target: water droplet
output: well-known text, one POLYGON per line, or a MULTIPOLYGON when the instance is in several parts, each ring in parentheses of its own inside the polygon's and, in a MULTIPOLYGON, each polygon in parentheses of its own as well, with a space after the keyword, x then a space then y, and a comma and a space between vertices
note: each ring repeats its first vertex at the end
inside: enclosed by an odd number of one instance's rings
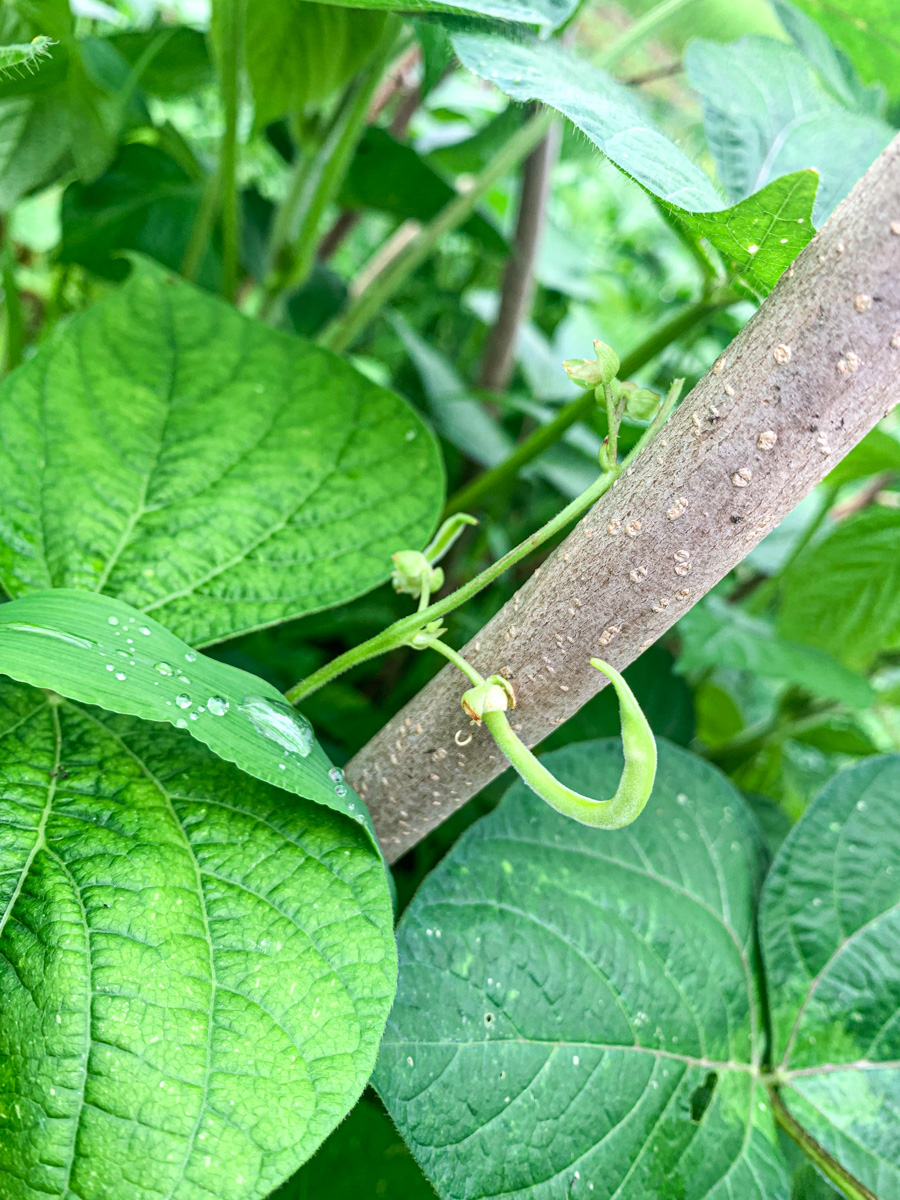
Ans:
POLYGON ((125 673, 121 672, 115 672, 115 678, 120 681, 125 681, 126 677, 125 673))
POLYGON ((134 643, 134 639, 132 638, 126 638, 126 644, 133 645, 134 643))
POLYGON ((334 789, 335 793, 339 798, 343 798, 347 795, 348 791, 347 787, 341 783, 335 785, 334 789))
POLYGON ((328 772, 329 776, 334 783, 339 783, 343 781, 344 777, 344 772, 339 768, 333 767, 328 772))
POLYGON ((185 685, 189 685, 191 680, 179 672, 178 677, 179 682, 185 685))
POLYGON ((114 616, 110 616, 108 619, 108 623, 112 626, 118 626, 119 622, 118 618, 114 616))
POLYGON ((179 708, 184 709, 191 707, 192 702, 191 697, 183 693, 175 697, 175 703, 179 708))
POLYGON ((196 661, 197 657, 196 653, 189 651, 184 655, 185 659, 188 663, 192 663, 196 661))
POLYGON ((162 675, 169 676, 173 675, 174 671, 170 664, 163 662, 157 662, 154 667, 155 670, 162 675))
POLYGON ((190 720, 197 720, 198 718, 198 713, 193 712, 189 714, 190 720))
POLYGON ((304 757, 308 755, 313 747, 314 739, 312 729, 308 721, 287 703, 258 696, 245 697, 238 709, 245 714, 256 730, 289 752, 304 757))
POLYGON ((188 723, 185 718, 180 717, 175 720, 175 726, 182 729, 187 728, 188 723))
POLYGON ((0 627, 29 633, 33 633, 57 639, 84 649, 90 649, 95 647, 96 643, 90 640, 56 630, 26 623, 0 622, 0 627))
POLYGON ((210 713, 217 716, 224 716, 229 708, 229 704, 228 700, 220 696, 211 696, 207 703, 207 707, 210 713))
POLYGON ((151 636, 151 630, 145 626, 140 626, 138 632, 145 636, 151 636))
POLYGON ((114 669, 114 664, 110 663, 106 665, 106 670, 112 672, 114 669))
POLYGON ((130 652, 123 650, 117 650, 116 655, 122 658, 129 659, 130 657, 130 652))

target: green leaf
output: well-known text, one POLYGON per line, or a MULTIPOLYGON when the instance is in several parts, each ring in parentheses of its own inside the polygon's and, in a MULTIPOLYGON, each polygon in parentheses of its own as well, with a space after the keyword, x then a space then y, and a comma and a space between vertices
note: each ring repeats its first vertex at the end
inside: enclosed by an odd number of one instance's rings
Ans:
POLYGON ((900 755, 883 755, 840 773, 828 783, 783 844, 767 881, 761 904, 761 937, 769 989, 773 1040, 772 1053, 784 1102, 815 1139, 882 1200, 900 1197, 900 918, 900 755))
POLYGON ((299 1166, 351 1107, 366 1082, 391 1000, 395 970, 390 903, 384 869, 362 830, 335 814, 250 778, 179 732, 88 708, 15 684, 0 685, 0 845, 0 1192, 6 1200, 27 1200, 46 1195, 111 1200, 197 1200, 259 1200, 299 1166))
POLYGON ((206 37, 201 31, 184 26, 170 26, 117 33, 106 39, 132 67, 137 66, 144 54, 154 49, 153 57, 145 64, 140 76, 139 85, 142 90, 165 99, 176 98, 207 86, 213 80, 213 69, 206 37), (161 35, 165 36, 165 42, 157 49, 161 35))
MULTIPOLYGON (((63 263, 78 263, 107 278, 122 280, 128 273, 129 265, 121 255, 123 249, 143 253, 172 269, 179 268, 198 214, 204 186, 203 181, 189 176, 178 162, 159 148, 138 143, 122 146, 108 170, 92 184, 73 182, 64 190, 61 207, 62 239, 59 256, 63 263)), ((222 269, 213 251, 208 249, 199 277, 200 284, 211 289, 218 286, 222 269)))
POLYGON ((827 476, 825 481, 828 485, 836 487, 883 472, 900 473, 900 439, 879 428, 875 428, 864 437, 827 476))
POLYGON ((367 1093, 348 1117, 334 1132, 305 1166, 272 1195, 271 1200, 377 1200, 435 1200, 435 1194, 402 1141, 392 1123, 379 1103, 367 1093))
POLYGON ((893 97, 900 95, 900 12, 894 0, 795 0, 798 7, 817 21, 827 33, 830 39, 846 52, 864 81, 881 81, 893 97))
POLYGON ((69 166, 70 160, 65 101, 60 89, 52 89, 34 96, 19 96, 0 100, 0 210, 8 211, 24 196, 54 181, 69 166))
POLYGON ((301 112, 310 105, 320 105, 345 86, 376 49, 383 32, 386 8, 369 11, 329 4, 315 3, 310 0, 255 0, 247 9, 247 68, 254 94, 256 122, 260 126, 288 113, 301 112))
POLYGON ((556 28, 568 18, 577 6, 577 0, 455 0, 451 3, 446 3, 441 0, 337 0, 340 5, 354 8, 399 11, 405 13, 425 13, 429 12, 462 13, 526 24, 556 28))
POLYGON ((287 704, 276 689, 256 676, 192 651, 191 647, 145 614, 111 597, 65 588, 32 593, 0 607, 0 671, 18 681, 54 690, 68 698, 148 720, 163 721, 185 730, 222 757, 255 777, 325 805, 365 823, 375 843, 365 807, 318 746, 308 722, 287 704))
POLYGON ((623 171, 668 207, 670 211, 719 250, 731 268, 757 290, 767 293, 814 233, 811 217, 818 177, 811 171, 800 171, 774 181, 729 209, 707 176, 649 121, 632 93, 606 73, 572 57, 561 45, 533 40, 514 41, 494 34, 455 32, 453 46, 462 64, 518 101, 538 100, 563 113, 623 171))
MULTIPOLYGON (((363 137, 342 187, 338 201, 346 209, 364 208, 384 212, 401 219, 413 218, 424 223, 432 219, 457 193, 411 146, 400 143, 380 127, 370 125, 363 137)), ((502 255, 509 252, 508 243, 501 233, 481 214, 476 213, 460 227, 491 253, 502 255)))
POLYGON ((809 60, 796 48, 768 38, 745 37, 729 45, 698 39, 690 44, 684 57, 690 83, 701 94, 707 139, 718 167, 719 177, 732 203, 740 200, 780 176, 812 166, 821 178, 813 216, 819 226, 894 137, 892 128, 874 115, 852 111, 834 99, 817 80, 809 60))
MULTIPOLYGON (((496 811, 469 830, 422 886, 399 925, 399 989, 376 1067, 375 1084, 414 1155, 445 1200, 503 1195, 511 1200, 588 1200, 594 1194, 626 1200, 686 1196, 716 1200, 786 1200, 787 1184, 758 1067, 764 1034, 754 969, 754 910, 763 857, 758 828, 739 796, 722 774, 686 752, 662 742, 655 790, 641 819, 618 833, 591 831, 558 815, 520 783, 512 788, 496 811)), ((622 766, 619 740, 583 743, 545 756, 545 763, 570 785, 595 796, 615 787, 622 766)))
POLYGON ((885 104, 885 89, 880 84, 866 85, 861 82, 851 62, 843 52, 833 44, 820 25, 787 0, 772 0, 779 21, 795 45, 811 63, 820 80, 833 96, 847 108, 876 116, 882 115, 885 104))
POLYGON ((170 276, 146 260, 138 264, 125 285, 70 323, 0 387, 0 580, 11 596, 46 587, 74 587, 115 595, 159 620, 187 642, 200 645, 349 600, 388 578, 394 551, 425 544, 442 504, 443 472, 434 438, 403 400, 367 380, 339 357, 244 317, 228 305, 170 276))
POLYGON ((804 550, 791 566, 783 581, 782 604, 778 619, 779 634, 826 650, 855 669, 868 669, 880 651, 900 647, 900 511, 872 507, 841 522, 824 540, 804 550))
POLYGON ((679 669, 685 671, 712 666, 732 668, 783 681, 815 695, 838 700, 852 707, 865 708, 873 702, 874 695, 868 682, 824 650, 777 637, 770 622, 750 615, 713 596, 692 609, 680 622, 678 628, 683 641, 683 651, 679 659, 679 669))

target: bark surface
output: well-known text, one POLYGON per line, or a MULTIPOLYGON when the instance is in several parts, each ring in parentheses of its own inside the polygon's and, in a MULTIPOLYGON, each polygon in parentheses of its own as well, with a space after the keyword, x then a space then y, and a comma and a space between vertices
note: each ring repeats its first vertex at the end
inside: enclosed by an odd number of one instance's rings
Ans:
MULTIPOLYGON (((658 437, 463 653, 484 676, 499 671, 512 681, 518 700, 512 723, 523 740, 533 746, 580 708, 606 681, 587 661, 597 654, 621 670, 653 643, 772 530, 900 398, 900 144, 896 138, 784 276, 748 324, 676 412, 658 437)), ((471 726, 459 707, 467 683, 456 669, 448 666, 366 745, 347 766, 347 777, 368 805, 388 861, 394 861, 508 766, 485 729, 471 726)))

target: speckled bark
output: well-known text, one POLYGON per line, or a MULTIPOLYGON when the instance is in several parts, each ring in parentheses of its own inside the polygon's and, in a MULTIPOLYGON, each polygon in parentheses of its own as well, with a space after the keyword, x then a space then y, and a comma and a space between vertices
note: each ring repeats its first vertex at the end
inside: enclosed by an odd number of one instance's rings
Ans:
MULTIPOLYGON (((606 681, 587 661, 598 653, 621 670, 652 644, 757 544, 900 399, 900 137, 892 143, 799 258, 734 342, 679 408, 662 433, 463 653, 484 674, 502 671, 514 684, 518 700, 513 723, 526 744, 534 745, 581 707, 606 681)), ((368 804, 388 859, 393 861, 495 777, 507 765, 485 729, 472 729, 458 706, 465 684, 457 669, 448 666, 350 762, 346 775, 368 804)))

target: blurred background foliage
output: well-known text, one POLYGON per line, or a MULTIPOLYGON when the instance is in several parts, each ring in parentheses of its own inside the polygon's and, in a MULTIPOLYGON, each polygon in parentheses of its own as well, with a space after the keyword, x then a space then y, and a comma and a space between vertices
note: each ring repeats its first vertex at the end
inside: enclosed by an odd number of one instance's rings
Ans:
MULTIPOLYGON (((625 671, 657 734, 704 754, 730 774, 757 812, 774 849, 824 781, 863 755, 900 748, 900 422, 894 413, 674 630, 625 671)), ((216 224, 198 254, 192 237, 207 203, 223 130, 205 0, 73 0, 70 28, 54 2, 30 7, 55 17, 56 53, 27 72, 0 73, 0 206, 3 242, 3 361, 8 370, 125 276, 128 251, 147 254, 216 291, 222 286, 222 229, 216 224)), ((602 338, 624 357, 710 285, 710 266, 647 194, 612 167, 583 135, 567 125, 551 179, 532 315, 520 330, 509 384, 487 393, 478 383, 517 214, 520 175, 513 171, 488 192, 475 215, 445 239, 351 348, 358 369, 408 398, 441 434, 451 496, 578 397, 559 364, 602 338)), ((523 109, 456 64, 442 27, 422 16, 410 21, 408 45, 371 100, 370 123, 325 220, 315 266, 284 306, 282 325, 305 337, 317 334, 376 263, 460 191, 523 122, 523 109)), ((805 55, 823 87, 895 128, 900 118, 900 47, 841 15, 846 6, 803 2, 798 10, 764 0, 694 0, 616 65, 616 75, 639 96, 659 127, 714 177, 719 169, 704 130, 704 103, 685 73, 684 51, 697 37, 728 45, 749 36, 771 37, 805 55), (838 52, 792 37, 791 12, 820 17, 838 52)), ((364 64, 385 22, 382 13, 346 13, 312 4, 285 6, 333 49, 325 65, 305 60, 272 73, 272 55, 250 50, 298 33, 271 26, 251 2, 247 69, 268 101, 240 107, 241 306, 254 313, 266 271, 266 238, 296 158, 314 152, 345 80, 364 64)), ((450 588, 469 578, 540 525, 594 478, 606 421, 599 413, 573 425, 559 442, 476 503, 480 524, 462 538, 444 564, 450 588)), ((409 603, 386 585, 345 607, 237 639, 212 651, 284 690, 324 662, 405 614, 409 603)), ((303 707, 335 763, 343 764, 442 667, 439 658, 408 650, 364 665, 314 695, 303 707)), ((334 1154, 366 1161, 355 1196, 425 1196, 429 1190, 373 1099, 363 1104, 309 1165, 277 1194, 283 1200, 326 1194, 334 1154)), ((632 377, 659 393, 681 375, 688 391, 754 312, 758 300, 745 288, 660 349, 632 377)), ((394 869, 399 907, 465 827, 494 804, 508 782, 501 778, 405 857, 394 869)), ((591 61, 653 3, 588 0, 565 33, 591 61)), ((462 646, 502 605, 538 564, 533 558, 450 617, 448 639, 462 646)), ((546 739, 547 748, 617 732, 618 713, 609 688, 546 739)), ((38 27, 6 1, 0 13, 1 42, 26 42, 38 27)), ((794 1189, 798 1199, 834 1195, 806 1165, 794 1189)), ((625 425, 624 448, 641 432, 625 425)))

